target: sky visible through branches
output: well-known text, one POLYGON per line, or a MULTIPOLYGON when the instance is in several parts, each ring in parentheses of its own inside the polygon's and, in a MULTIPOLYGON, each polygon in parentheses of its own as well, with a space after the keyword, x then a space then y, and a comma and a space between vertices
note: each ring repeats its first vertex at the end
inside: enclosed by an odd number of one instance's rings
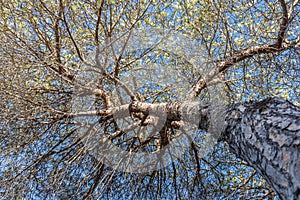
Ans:
POLYGON ((300 87, 299 50, 300 33, 299 2, 294 0, 217 1, 213 0, 158 1, 154 0, 110 1, 14 0, 0 3, 0 39, 1 43, 0 52, 0 110, 0 198, 9 199, 205 199, 260 199, 278 198, 266 182, 253 168, 230 152, 227 143, 217 141, 224 122, 224 111, 229 104, 256 101, 275 96, 286 99, 299 106, 300 87), (206 109, 209 104, 214 112, 208 121, 213 122, 207 131, 199 129, 201 122, 201 110, 206 109), (179 110, 181 121, 173 110, 179 110))

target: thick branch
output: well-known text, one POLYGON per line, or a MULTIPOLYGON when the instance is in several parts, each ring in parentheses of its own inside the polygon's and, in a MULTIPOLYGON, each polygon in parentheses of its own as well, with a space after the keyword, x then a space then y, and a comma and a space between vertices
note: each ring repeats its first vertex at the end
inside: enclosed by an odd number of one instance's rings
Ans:
MULTIPOLYGON (((270 98, 260 102, 254 102, 242 104, 234 104, 227 107, 225 117, 221 117, 224 123, 219 139, 223 141, 227 142, 232 151, 239 157, 247 162, 259 172, 282 199, 299 199, 300 193, 300 108, 287 101, 277 98, 270 98)), ((105 116, 126 117, 133 113, 141 113, 145 115, 149 114, 165 118, 167 122, 180 121, 198 124, 201 130, 209 131, 210 127, 214 126, 212 118, 216 106, 202 105, 198 102, 180 103, 178 102, 170 104, 162 103, 156 104, 152 104, 141 102, 133 102, 135 103, 125 105, 108 110, 98 111, 86 113, 78 113, 77 116, 88 114, 101 114, 105 116)), ((165 141, 167 135, 161 134, 160 141, 165 141)), ((111 138, 117 137, 122 132, 116 132, 111 138)), ((132 126, 141 125, 138 122, 132 126)))
POLYGON ((281 47, 285 37, 286 32, 288 25, 288 15, 287 6, 285 2, 285 0, 280 0, 280 2, 282 9, 282 19, 279 30, 278 34, 277 43, 278 47, 281 47))
POLYGON ((243 51, 242 53, 237 54, 222 62, 204 78, 199 80, 192 88, 189 93, 189 99, 195 99, 206 86, 211 81, 219 74, 235 64, 241 61, 254 56, 255 55, 269 53, 281 52, 288 49, 292 48, 300 41, 296 40, 298 41, 285 45, 283 45, 279 49, 277 44, 267 45, 263 45, 252 47, 243 51))
MULTIPOLYGON (((280 0, 280 2, 282 9, 282 20, 279 28, 277 40, 274 44, 268 45, 263 45, 252 47, 243 51, 242 53, 231 56, 229 59, 225 60, 218 65, 213 71, 204 78, 200 80, 194 85, 189 94, 189 98, 193 99, 198 96, 203 89, 207 87, 207 84, 211 81, 220 73, 224 71, 235 64, 241 61, 259 54, 271 53, 280 52, 293 47, 300 41, 296 41, 290 44, 286 45, 283 44, 289 21, 289 14, 287 8, 287 6, 284 0, 280 0)), ((295 5, 291 6, 295 7, 295 5)), ((292 12, 291 9, 290 12, 292 12)))

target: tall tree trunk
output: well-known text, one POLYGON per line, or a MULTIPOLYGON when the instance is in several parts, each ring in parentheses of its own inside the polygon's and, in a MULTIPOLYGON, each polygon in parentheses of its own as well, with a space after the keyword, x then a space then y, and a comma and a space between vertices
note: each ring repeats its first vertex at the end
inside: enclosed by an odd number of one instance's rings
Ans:
MULTIPOLYGON (((166 115, 167 124, 172 124, 172 122, 182 120, 199 124, 199 128, 203 130, 209 131, 212 127, 220 130, 219 139, 228 143, 231 150, 239 157, 247 162, 257 170, 266 180, 282 199, 287 199, 300 200, 300 108, 287 101, 277 98, 269 98, 263 101, 241 104, 233 104, 225 109, 225 118, 216 115, 216 106, 206 105, 202 105, 198 102, 181 103, 177 102, 170 104, 163 103, 157 104, 150 104, 143 102, 138 102, 128 105, 124 105, 118 108, 107 111, 97 112, 98 115, 110 116, 114 115, 118 116, 118 113, 124 113, 124 110, 129 110, 130 113, 139 116, 137 113, 142 114, 141 119, 146 119, 146 116, 151 113, 161 117, 166 111, 166 115), (215 120, 215 118, 221 119, 224 125, 220 124, 220 120, 215 120)), ((166 135, 162 136, 161 140, 167 141, 166 135)), ((95 114, 93 113, 80 113, 83 115, 95 114)))
POLYGON ((258 171, 267 181, 282 199, 289 199, 300 200, 300 108, 286 101, 276 98, 270 98, 260 102, 254 103, 242 104, 231 106, 227 113, 225 121, 225 128, 221 136, 221 140, 226 141, 229 145, 231 149, 237 156, 246 161, 258 171))

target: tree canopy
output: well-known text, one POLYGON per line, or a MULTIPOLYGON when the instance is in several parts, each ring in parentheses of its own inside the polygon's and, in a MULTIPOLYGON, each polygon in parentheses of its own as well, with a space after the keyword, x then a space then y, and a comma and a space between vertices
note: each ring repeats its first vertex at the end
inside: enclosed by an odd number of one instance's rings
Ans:
MULTIPOLYGON (((279 198, 263 177, 261 171, 257 171, 246 162, 230 151, 229 144, 220 137, 224 127, 225 113, 231 105, 248 105, 247 102, 260 102, 265 98, 278 97, 294 104, 291 108, 296 109, 294 116, 299 115, 300 73, 300 5, 298 0, 254 0, 250 1, 190 0, 179 1, 137 0, 115 1, 96 0, 91 1, 51 0, 14 0, 0 2, 0 64, 0 163, 0 197, 6 199, 203 199, 264 199, 279 198), (216 111, 207 119, 201 110, 216 111), (138 155, 132 163, 127 163, 122 159, 138 155), (111 151, 115 145, 123 155, 111 151), (210 128, 206 127, 205 121, 210 121, 210 128), (152 159, 154 155, 162 160, 152 159)), ((294 128, 295 134, 299 138, 299 129, 294 128)))

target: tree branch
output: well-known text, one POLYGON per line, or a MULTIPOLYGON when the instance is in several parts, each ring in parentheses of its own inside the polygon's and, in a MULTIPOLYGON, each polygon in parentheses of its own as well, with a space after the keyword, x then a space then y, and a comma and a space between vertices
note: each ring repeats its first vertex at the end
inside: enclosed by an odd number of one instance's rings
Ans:
POLYGON ((219 73, 223 72, 230 67, 239 62, 248 58, 250 58, 256 55, 268 53, 282 52, 283 51, 292 48, 299 42, 298 38, 295 42, 278 47, 277 43, 270 45, 263 45, 252 47, 243 51, 242 53, 234 55, 228 59, 223 61, 213 70, 204 78, 199 80, 192 88, 189 93, 189 99, 195 99, 200 93, 203 89, 207 87, 208 83, 214 79, 219 73))
POLYGON ((282 19, 279 30, 277 39, 277 43, 278 47, 281 47, 284 40, 285 36, 289 21, 288 19, 288 15, 287 6, 285 2, 285 0, 280 0, 280 2, 282 9, 282 19))

